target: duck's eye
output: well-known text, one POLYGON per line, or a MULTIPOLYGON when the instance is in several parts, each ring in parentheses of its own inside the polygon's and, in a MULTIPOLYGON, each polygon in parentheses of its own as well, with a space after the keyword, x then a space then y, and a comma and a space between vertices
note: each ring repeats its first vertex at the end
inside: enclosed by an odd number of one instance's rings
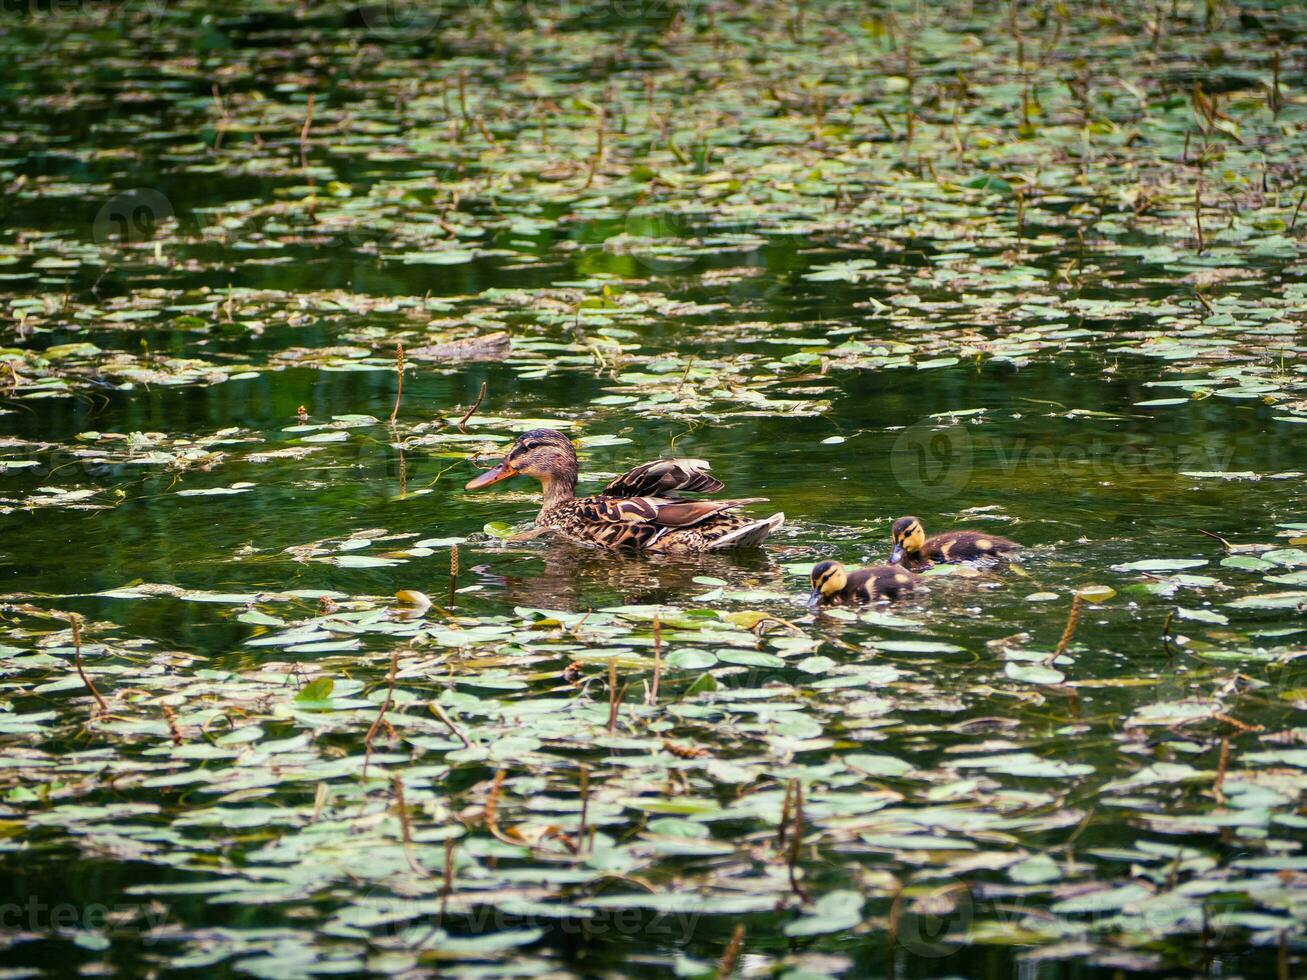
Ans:
POLYGON ((522 448, 529 451, 539 448, 540 443, 534 441, 530 441, 523 444, 522 448))

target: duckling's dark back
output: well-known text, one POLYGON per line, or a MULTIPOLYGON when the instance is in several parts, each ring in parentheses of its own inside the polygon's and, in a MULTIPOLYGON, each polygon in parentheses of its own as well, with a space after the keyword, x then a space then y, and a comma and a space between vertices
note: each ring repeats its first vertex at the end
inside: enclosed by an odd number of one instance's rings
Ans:
POLYGON ((892 565, 879 565, 849 572, 845 593, 857 601, 868 602, 883 599, 895 600, 912 594, 917 585, 918 576, 900 567, 892 565))
POLYGON ((1006 538, 981 532, 964 530, 943 533, 929 538, 923 550, 929 558, 949 560, 971 559, 997 556, 1021 548, 1018 543, 1006 538))

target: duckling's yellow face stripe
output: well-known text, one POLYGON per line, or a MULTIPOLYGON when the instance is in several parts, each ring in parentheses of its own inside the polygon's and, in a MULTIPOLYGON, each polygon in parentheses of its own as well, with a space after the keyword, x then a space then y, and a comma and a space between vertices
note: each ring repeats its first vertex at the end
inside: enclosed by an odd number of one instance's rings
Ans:
POLYGON ((847 583, 847 576, 842 566, 836 564, 822 574, 815 585, 823 596, 829 596, 843 591, 847 583))
POLYGON ((913 553, 919 552, 924 545, 925 541, 924 531, 920 523, 913 523, 899 535, 897 542, 906 552, 913 553))

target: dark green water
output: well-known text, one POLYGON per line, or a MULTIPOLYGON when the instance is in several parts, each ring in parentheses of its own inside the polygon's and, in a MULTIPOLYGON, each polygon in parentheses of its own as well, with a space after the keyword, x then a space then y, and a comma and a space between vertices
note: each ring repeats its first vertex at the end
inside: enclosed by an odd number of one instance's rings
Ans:
POLYGON ((727 4, 567 7, 553 14, 525 5, 280 8, 245 1, 215 12, 198 3, 24 9, 0 37, 0 180, 7 187, 0 258, 7 312, 0 335, 0 968, 44 974, 589 976, 704 974, 744 924, 743 975, 1034 978, 1297 975, 1304 950, 1304 539, 1307 535, 1303 221, 1293 225, 1307 104, 1290 82, 1274 116, 1260 82, 1272 50, 1301 65, 1294 4, 1204 24, 1202 5, 1181 5, 1150 50, 1148 11, 1021 14, 1021 55, 997 11, 891 5, 856 17, 836 3, 746 10, 727 4), (582 438, 583 487, 660 455, 703 457, 733 496, 765 496, 788 520, 761 552, 678 559, 606 555, 547 541, 500 542, 482 528, 529 521, 538 503, 525 480, 469 495, 473 460, 544 419, 582 438), (807 569, 818 559, 883 562, 892 520, 911 512, 931 530, 978 526, 1026 545, 1019 563, 930 578, 920 597, 858 618, 806 611, 807 569), (501 331, 514 340, 503 361, 411 360, 394 429, 394 350, 501 331), (800 889, 790 887, 776 828, 791 779, 807 793, 800 889), (1191 71, 1243 126, 1239 144, 1192 122, 1191 71), (1140 110, 1098 77, 1087 109, 1076 95, 1086 45, 1146 96, 1140 110), (659 707, 644 703, 654 636, 634 605, 664 609, 669 664, 659 707), (523 847, 489 833, 482 812, 502 769, 501 821, 544 836, 523 847), (109 708, 99 713, 75 671, 68 613, 84 619, 86 661, 109 708), (392 739, 363 744, 386 694, 392 652, 400 666, 392 739), (558 849, 584 805, 601 831, 599 853, 558 849), (903 38, 915 34, 917 119, 902 120, 903 38), (624 720, 606 730, 608 656, 622 658, 624 720), (1210 208, 1199 249, 1184 204, 1199 168, 1210 208), (443 703, 476 745, 464 756, 424 703, 443 703), (391 597, 407 588, 436 600, 414 628, 391 597), (1034 81, 1037 133, 1018 132, 1020 92, 1034 81), (295 699, 315 677, 335 678, 335 703, 295 699), (1021 199, 965 183, 979 173, 1024 187, 1021 199), (453 907, 438 915, 445 860, 458 862, 453 907), (773 618, 756 639, 728 617, 752 610, 773 618), (1064 656, 1051 663, 1078 590, 1086 590, 1064 656), (464 435, 453 425, 484 383, 487 394, 464 435), (864 896, 846 923, 822 897, 864 896), (604 157, 593 161, 597 104, 606 106, 604 157), (997 38, 992 61, 959 37, 997 38), (308 91, 316 98, 309 143, 301 141, 308 91), (529 610, 596 615, 556 624, 529 610), (275 638, 305 625, 308 649, 275 638), (699 746, 716 768, 666 747, 699 746))

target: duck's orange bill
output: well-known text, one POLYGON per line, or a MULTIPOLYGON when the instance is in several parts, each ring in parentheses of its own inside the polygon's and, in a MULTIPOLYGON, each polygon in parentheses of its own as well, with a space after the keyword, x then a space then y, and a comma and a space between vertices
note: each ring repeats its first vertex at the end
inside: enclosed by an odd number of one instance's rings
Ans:
POLYGON ((465 485, 465 489, 472 490, 480 489, 517 475, 517 471, 512 468, 505 462, 501 462, 491 469, 473 478, 465 485))

